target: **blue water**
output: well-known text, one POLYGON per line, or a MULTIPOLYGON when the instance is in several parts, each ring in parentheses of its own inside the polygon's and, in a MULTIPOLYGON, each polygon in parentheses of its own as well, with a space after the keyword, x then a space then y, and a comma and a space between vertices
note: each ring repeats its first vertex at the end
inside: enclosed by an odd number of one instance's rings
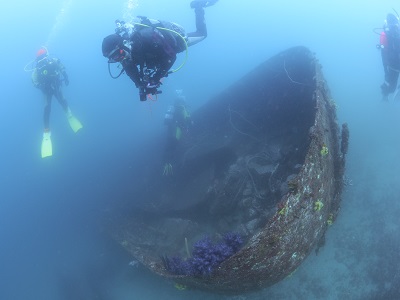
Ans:
MULTIPOLYGON (((2 140, 0 150, 0 300, 38 299, 42 300, 87 299, 313 299, 400 299, 400 234, 400 186, 400 102, 382 103, 379 88, 383 78, 380 54, 375 48, 379 38, 372 29, 381 26, 386 14, 396 7, 396 1, 374 1, 348 0, 328 1, 306 0, 256 1, 220 0, 215 6, 205 9, 209 35, 205 41, 189 49, 188 61, 182 69, 165 80, 162 93, 156 102, 140 102, 135 87, 125 75, 116 81, 109 77, 106 60, 101 55, 101 39, 114 31, 114 19, 138 15, 178 22, 189 31, 194 29, 194 15, 187 0, 91 1, 13 1, 0 4, 1 36, 1 70, 0 124, 2 140), (131 257, 108 239, 101 225, 103 215, 132 198, 128 188, 137 178, 135 155, 163 129, 163 115, 175 89, 183 89, 193 111, 213 96, 238 80, 255 66, 286 48, 299 45, 307 46, 316 53, 337 105, 339 122, 348 122, 351 136, 346 175, 352 183, 344 191, 342 208, 338 218, 328 231, 326 243, 317 256, 312 254, 293 275, 273 287, 239 297, 226 297, 195 291, 178 291, 172 284, 142 269, 128 266, 131 257), (32 86, 29 72, 24 72, 24 66, 35 57, 35 53, 43 45, 47 45, 51 54, 60 58, 66 67, 71 83, 63 92, 75 114, 85 126, 77 135, 72 132, 59 105, 54 101, 51 118, 54 157, 44 159, 40 157, 43 101, 40 92, 32 86), (133 9, 127 4, 138 4, 133 9)), ((177 66, 185 60, 182 53, 178 58, 177 66)))

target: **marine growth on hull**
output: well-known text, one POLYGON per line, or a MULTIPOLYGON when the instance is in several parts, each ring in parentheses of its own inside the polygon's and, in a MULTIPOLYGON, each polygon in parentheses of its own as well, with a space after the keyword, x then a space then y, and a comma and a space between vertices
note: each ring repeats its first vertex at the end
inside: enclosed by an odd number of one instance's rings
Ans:
POLYGON ((327 219, 335 217, 340 201, 341 183, 344 166, 344 155, 339 148, 340 140, 335 109, 315 56, 305 47, 296 47, 283 52, 268 60, 210 100, 198 110, 192 113, 192 124, 189 131, 175 148, 173 173, 166 176, 160 173, 160 161, 156 160, 147 168, 147 172, 133 189, 134 208, 124 212, 115 219, 109 227, 111 235, 140 262, 154 272, 187 286, 219 292, 238 293, 270 285, 280 280, 295 269, 308 254, 325 232, 327 219), (300 255, 290 263, 280 264, 288 251, 300 255), (263 266, 278 274, 272 275, 259 270, 263 266), (299 248, 291 251, 288 245, 295 241, 299 248), (317 211, 314 207, 319 200, 322 205, 317 211), (316 221, 307 223, 307 219, 315 217, 316 221))

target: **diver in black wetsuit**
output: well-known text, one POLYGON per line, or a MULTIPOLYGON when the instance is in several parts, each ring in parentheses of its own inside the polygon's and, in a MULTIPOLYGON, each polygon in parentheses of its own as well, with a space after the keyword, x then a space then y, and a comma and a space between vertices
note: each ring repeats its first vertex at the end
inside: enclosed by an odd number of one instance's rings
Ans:
POLYGON ((169 176, 173 174, 173 165, 176 165, 177 159, 177 150, 178 146, 183 138, 187 135, 192 124, 191 116, 187 108, 186 99, 181 90, 176 90, 177 97, 174 99, 174 104, 169 106, 164 118, 164 123, 167 128, 167 132, 164 150, 163 160, 164 164, 163 175, 169 176))
POLYGON ((117 26, 116 33, 105 37, 102 44, 102 50, 103 56, 108 58, 108 63, 114 63, 118 62, 122 64, 124 70, 131 79, 139 90, 140 101, 146 101, 146 94, 157 94, 162 92, 158 90, 161 84, 161 79, 171 73, 170 70, 176 59, 176 54, 184 51, 189 47, 203 40, 207 37, 207 29, 204 16, 204 7, 210 6, 216 3, 217 0, 209 1, 201 0, 191 1, 191 6, 194 10, 196 19, 196 31, 191 33, 186 34, 184 29, 180 25, 170 22, 151 19, 144 17, 138 17, 135 23, 126 23, 116 20, 117 26))

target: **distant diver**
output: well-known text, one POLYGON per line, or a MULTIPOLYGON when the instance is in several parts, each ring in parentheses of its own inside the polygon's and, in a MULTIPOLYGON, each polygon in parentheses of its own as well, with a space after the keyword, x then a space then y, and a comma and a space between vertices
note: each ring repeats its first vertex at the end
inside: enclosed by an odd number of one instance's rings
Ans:
POLYGON ((395 93, 394 98, 398 98, 395 96, 400 96, 398 92, 397 85, 400 69, 400 39, 399 18, 393 14, 389 13, 384 21, 383 30, 380 35, 380 44, 376 46, 381 50, 382 63, 384 70, 384 83, 381 85, 382 99, 387 102, 389 94, 395 93))
POLYGON ((155 20, 140 16, 136 18, 132 23, 126 23, 117 19, 115 33, 105 37, 102 43, 102 53, 104 57, 108 58, 110 76, 117 78, 125 71, 135 85, 139 90, 139 97, 141 101, 145 101, 148 95, 156 95, 162 93, 159 89, 161 83, 161 79, 178 70, 182 67, 186 60, 177 69, 170 71, 176 59, 176 54, 187 50, 187 48, 203 40, 207 37, 207 29, 204 17, 205 13, 203 8, 215 4, 217 0, 210 1, 196 0, 191 2, 190 6, 194 9, 196 21, 196 31, 191 33, 186 34, 184 28, 178 24, 166 21, 155 20), (110 66, 111 63, 121 63, 122 69, 120 73, 116 76, 111 75, 110 66))
POLYGON ((176 163, 176 151, 178 146, 182 139, 189 131, 192 122, 190 114, 187 108, 186 98, 183 94, 183 90, 176 90, 176 97, 174 101, 174 104, 169 106, 164 118, 164 123, 167 128, 167 132, 163 158, 164 162, 163 175, 168 176, 173 175, 173 167, 176 163))
POLYGON ((42 158, 52 156, 52 147, 50 125, 51 100, 53 96, 56 98, 66 114, 70 126, 75 133, 83 127, 79 120, 75 118, 72 114, 68 104, 62 93, 61 86, 63 81, 67 87, 69 84, 69 79, 64 66, 58 58, 50 57, 46 48, 42 47, 37 53, 34 63, 35 65, 33 69, 32 78, 33 85, 37 88, 41 90, 45 98, 44 119, 44 130, 41 148, 41 154, 42 158))

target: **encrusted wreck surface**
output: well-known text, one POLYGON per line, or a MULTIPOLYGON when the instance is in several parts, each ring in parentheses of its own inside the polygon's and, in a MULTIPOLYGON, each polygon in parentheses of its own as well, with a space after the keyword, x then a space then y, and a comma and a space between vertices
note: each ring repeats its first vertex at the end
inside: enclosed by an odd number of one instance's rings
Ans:
POLYGON ((189 133, 177 149, 177 159, 172 176, 160 176, 160 161, 155 162, 141 179, 134 193, 135 209, 120 216, 109 227, 112 236, 140 262, 152 271, 185 286, 222 293, 237 294, 269 286, 290 275, 323 239, 326 230, 335 219, 339 209, 343 182, 343 176, 349 135, 346 123, 341 131, 337 123, 335 106, 321 71, 321 67, 313 53, 303 47, 295 47, 274 56, 217 96, 192 115, 194 124, 189 133), (168 270, 160 257, 179 255, 185 257, 193 244, 205 235, 216 237, 227 232, 239 232, 245 242, 242 248, 207 276, 173 275, 168 270))

